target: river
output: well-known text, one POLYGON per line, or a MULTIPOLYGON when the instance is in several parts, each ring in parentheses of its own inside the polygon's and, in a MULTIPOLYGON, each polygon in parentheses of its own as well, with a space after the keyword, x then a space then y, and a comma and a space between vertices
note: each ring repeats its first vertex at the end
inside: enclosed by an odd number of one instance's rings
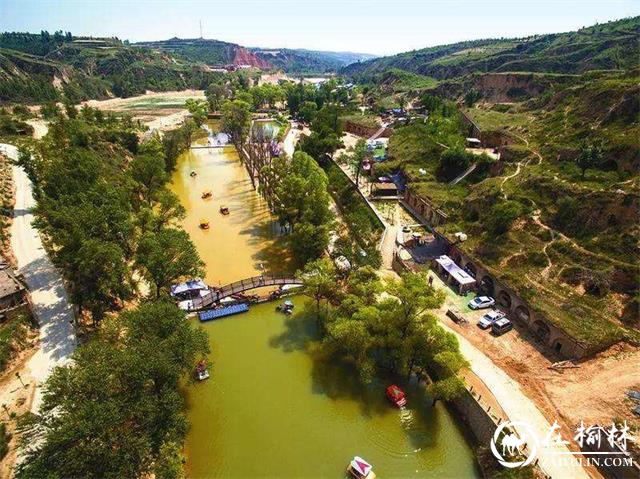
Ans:
MULTIPOLYGON (((229 477, 342 477, 349 461, 356 453, 371 462, 378 477, 479 477, 469 440, 459 423, 441 403, 434 407, 417 386, 400 384, 407 388, 409 402, 407 410, 401 411, 391 406, 383 395, 387 382, 379 381, 368 387, 360 386, 353 371, 346 367, 317 360, 308 348, 315 338, 315 325, 302 314, 305 298, 293 297, 297 313, 287 318, 276 311, 273 302, 253 306, 248 313, 204 324, 211 343, 211 379, 188 388, 189 420, 191 426, 186 440, 187 475, 192 478, 229 477)), ((180 158, 171 185, 188 211, 183 226, 190 234, 207 267, 206 280, 211 284, 222 284, 254 275, 262 269, 279 273, 291 270, 288 254, 279 238, 279 229, 259 196, 252 188, 247 174, 232 147, 212 149, 197 149, 186 152, 180 158), (210 221, 210 230, 201 230, 198 224, 203 217, 210 221), (217 211, 221 205, 229 206, 231 215, 223 216, 217 211), (200 194, 207 189, 212 191, 213 199, 203 201, 200 194)))

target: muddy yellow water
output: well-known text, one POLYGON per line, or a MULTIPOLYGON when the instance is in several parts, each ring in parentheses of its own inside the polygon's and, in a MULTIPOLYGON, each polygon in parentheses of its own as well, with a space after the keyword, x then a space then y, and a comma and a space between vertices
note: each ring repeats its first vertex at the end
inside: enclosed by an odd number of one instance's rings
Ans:
POLYGON ((263 199, 254 191, 246 171, 233 147, 228 146, 223 148, 192 149, 180 156, 172 184, 172 189, 180 198, 187 211, 183 226, 190 235, 206 265, 206 281, 213 285, 223 284, 255 275, 262 270, 277 272, 290 269, 289 256, 278 239, 279 227, 270 214, 263 199), (222 215, 219 209, 224 206, 229 209, 229 215, 222 215), (209 229, 202 229, 199 224, 204 221, 209 223, 209 229), (201 198, 204 192, 211 192, 212 196, 208 199, 201 198))
MULTIPOLYGON (((248 313, 203 324, 209 335, 211 346, 211 379, 188 388, 190 430, 186 441, 187 473, 191 478, 246 477, 345 477, 345 468, 353 455, 360 455, 373 464, 377 477, 478 477, 477 471, 468 439, 449 411, 439 404, 434 408, 417 385, 399 383, 408 390, 408 409, 401 411, 391 406, 384 397, 384 388, 391 379, 379 380, 369 387, 360 387, 353 372, 347 367, 318 360, 308 349, 315 336, 315 324, 302 314, 304 297, 293 297, 296 314, 288 318, 276 312, 274 302, 252 306, 248 313)), ((221 150, 192 150, 180 158, 173 185, 187 210, 186 226, 207 266, 207 281, 214 284, 237 280, 257 272, 259 263, 275 273, 287 265, 287 256, 277 236, 279 232, 262 201, 254 191, 232 148, 221 150), (206 231, 199 230, 198 223, 201 218, 209 218, 211 227, 206 231), (212 189, 213 199, 205 202, 200 196, 203 189, 212 189), (222 203, 230 208, 231 215, 222 217, 217 210, 222 203), (198 173, 194 180, 189 174, 193 169, 198 173)))

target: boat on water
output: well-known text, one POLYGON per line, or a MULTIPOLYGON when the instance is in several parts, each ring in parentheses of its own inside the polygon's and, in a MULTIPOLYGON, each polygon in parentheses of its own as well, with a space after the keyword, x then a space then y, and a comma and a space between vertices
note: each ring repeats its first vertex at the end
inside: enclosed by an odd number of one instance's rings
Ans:
POLYGON ((228 215, 230 211, 229 212, 229 208, 225 206, 221 206, 219 209, 220 213, 224 215, 228 215))
POLYGON ((201 219, 199 223, 200 230, 201 229, 205 229, 205 230, 210 228, 210 224, 208 220, 206 219, 201 219))
POLYGON ((355 479, 375 479, 376 476, 372 469, 372 465, 370 464, 359 456, 355 456, 347 468, 347 472, 355 479))
POLYGON ((396 385, 390 385, 386 390, 386 395, 389 400, 395 405, 400 408, 406 405, 407 401, 404 392, 396 385))
POLYGON ((201 198, 203 199, 207 199, 212 198, 213 195, 211 190, 206 190, 202 193, 201 198))
POLYGON ((292 301, 290 300, 286 300, 280 305, 276 306, 276 311, 289 315, 293 313, 294 305, 292 301))
POLYGON ((198 364, 195 369, 195 373, 196 377, 199 381, 207 380, 210 376, 207 366, 206 360, 202 359, 198 364))

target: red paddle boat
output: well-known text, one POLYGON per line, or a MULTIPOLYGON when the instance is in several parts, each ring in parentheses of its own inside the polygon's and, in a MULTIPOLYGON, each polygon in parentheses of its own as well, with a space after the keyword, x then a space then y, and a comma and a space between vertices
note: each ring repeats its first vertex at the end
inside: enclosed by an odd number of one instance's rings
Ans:
POLYGON ((398 407, 402 407, 406 405, 407 401, 404 393, 399 387, 395 385, 390 385, 386 390, 386 395, 389 400, 398 407))

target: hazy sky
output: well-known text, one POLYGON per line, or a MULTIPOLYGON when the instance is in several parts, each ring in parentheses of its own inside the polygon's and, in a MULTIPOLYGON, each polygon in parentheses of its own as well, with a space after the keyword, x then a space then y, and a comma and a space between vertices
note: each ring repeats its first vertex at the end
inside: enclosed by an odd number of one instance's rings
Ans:
POLYGON ((485 1, 443 0, 266 0, 185 0, 179 1, 153 0, 0 0, 0 31, 17 31, 66 30, 76 35, 115 36, 133 41, 166 39, 172 37, 191 38, 199 36, 199 20, 203 25, 203 36, 250 46, 302 48, 387 54, 469 39, 523 36, 530 34, 567 31, 596 23, 640 14, 640 2, 636 0, 544 0, 540 1, 500 0, 485 1))

